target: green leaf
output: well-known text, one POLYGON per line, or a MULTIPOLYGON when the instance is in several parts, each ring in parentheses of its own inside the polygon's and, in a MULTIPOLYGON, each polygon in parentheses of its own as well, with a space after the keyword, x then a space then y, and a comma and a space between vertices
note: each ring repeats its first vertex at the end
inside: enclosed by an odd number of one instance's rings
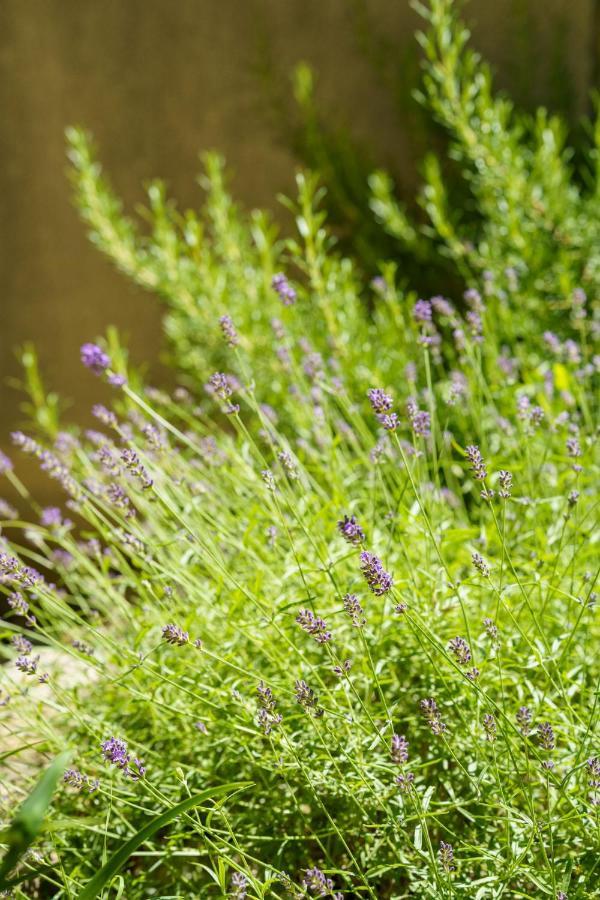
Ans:
POLYGON ((57 756, 44 772, 29 795, 19 808, 3 840, 8 844, 8 849, 0 866, 0 889, 4 889, 7 883, 6 878, 14 868, 22 856, 35 840, 41 830, 46 812, 58 781, 64 771, 70 756, 69 752, 64 752, 57 756))
POLYGON ((229 792, 234 793, 251 786, 253 782, 241 782, 239 783, 230 783, 217 787, 209 788, 188 798, 154 818, 117 849, 106 863, 84 887, 78 896, 78 900, 93 900, 127 861, 134 851, 157 831, 182 814, 205 801, 229 792))

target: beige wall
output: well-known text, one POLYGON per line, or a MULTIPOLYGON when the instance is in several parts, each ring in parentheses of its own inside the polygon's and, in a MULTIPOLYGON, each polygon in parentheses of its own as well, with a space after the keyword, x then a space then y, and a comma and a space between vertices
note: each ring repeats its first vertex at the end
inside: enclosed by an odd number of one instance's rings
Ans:
MULTIPOLYGON (((319 98, 357 137, 372 143, 375 157, 394 166, 408 184, 414 176, 411 133, 395 113, 392 100, 358 46, 354 3, 349 0, 0 0, 0 446, 6 446, 6 433, 19 423, 18 398, 5 384, 7 376, 17 374, 12 348, 27 339, 35 341, 51 386, 75 400, 78 415, 95 400, 100 386, 78 365, 78 346, 113 322, 130 335, 135 359, 146 359, 155 378, 162 377, 156 364, 161 342, 158 303, 127 284, 85 240, 84 230, 70 205, 62 134, 67 123, 83 123, 95 133, 106 167, 118 189, 132 205, 141 198, 140 183, 154 175, 165 176, 182 205, 195 204, 200 194, 194 183, 198 149, 221 148, 236 170, 235 190, 246 204, 271 204, 276 192, 290 187, 294 163, 289 152, 275 141, 268 119, 261 110, 261 88, 253 72, 268 44, 276 67, 284 72, 302 58, 312 63, 320 74, 319 98)), ((584 110, 591 69, 593 0, 472 0, 466 11, 475 25, 475 42, 496 64, 500 82, 526 94, 528 100, 542 100, 553 91, 551 73, 557 53, 561 53, 574 85, 575 109, 584 110)), ((402 49, 409 45, 417 19, 406 0, 366 0, 366 9, 378 29, 402 49)))

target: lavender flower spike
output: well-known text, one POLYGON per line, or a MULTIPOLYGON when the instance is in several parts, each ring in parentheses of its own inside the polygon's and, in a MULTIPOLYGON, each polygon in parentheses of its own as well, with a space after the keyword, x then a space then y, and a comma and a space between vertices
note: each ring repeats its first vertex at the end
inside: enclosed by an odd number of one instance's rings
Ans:
POLYGON ((356 517, 344 515, 344 519, 337 522, 338 529, 343 538, 349 543, 354 545, 358 545, 365 541, 365 533, 356 521, 356 517))
POLYGON ((361 564, 361 571, 371 590, 375 595, 380 596, 390 591, 393 585, 393 577, 384 568, 378 557, 367 551, 363 551, 360 556, 361 564))
POLYGON ((110 358, 99 346, 93 343, 86 343, 81 346, 81 362, 96 375, 102 375, 106 369, 110 367, 110 358))

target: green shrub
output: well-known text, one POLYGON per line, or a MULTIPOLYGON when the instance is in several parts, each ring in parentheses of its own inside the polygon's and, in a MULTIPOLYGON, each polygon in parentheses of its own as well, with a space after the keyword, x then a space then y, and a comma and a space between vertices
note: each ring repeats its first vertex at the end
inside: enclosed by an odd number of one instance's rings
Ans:
POLYGON ((57 425, 58 400, 45 401, 31 352, 26 358, 36 429, 12 437, 65 490, 65 508, 40 509, 8 459, 0 457, 0 469, 30 509, 21 516, 3 501, 0 582, 9 602, 2 628, 3 818, 7 826, 44 766, 65 750, 72 758, 38 838, 22 834, 33 800, 2 835, 12 864, 2 886, 18 897, 205 897, 594 897, 597 885, 600 766, 597 744, 596 485, 598 477, 593 303, 573 281, 564 294, 560 336, 546 330, 544 287, 529 283, 531 302, 525 311, 524 276, 488 276, 461 298, 421 300, 398 289, 395 265, 382 263, 382 276, 367 286, 354 263, 335 250, 314 177, 300 176, 293 210, 298 235, 281 242, 263 214, 239 214, 223 186, 222 166, 214 156, 207 159, 207 202, 202 214, 178 213, 157 184, 150 189, 152 233, 144 237, 122 214, 80 132, 71 133, 81 203, 97 244, 132 278, 167 300, 166 326, 182 380, 172 395, 143 384, 114 338, 82 347, 82 362, 114 390, 113 406, 95 405, 100 431, 57 425))

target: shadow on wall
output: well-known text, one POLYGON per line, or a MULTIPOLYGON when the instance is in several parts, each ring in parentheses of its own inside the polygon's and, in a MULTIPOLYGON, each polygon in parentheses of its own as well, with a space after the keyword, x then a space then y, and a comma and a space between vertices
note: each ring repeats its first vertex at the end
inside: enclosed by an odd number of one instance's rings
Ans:
MULTIPOLYGON (((65 125, 81 122, 94 133, 111 180, 131 208, 142 199, 141 183, 158 174, 166 179, 182 206, 198 205, 201 194, 195 182, 199 149, 218 148, 235 170, 234 192, 243 204, 273 206, 275 193, 292 189, 295 158, 273 126, 260 74, 268 56, 270 77, 283 83, 298 60, 307 60, 319 75, 318 101, 368 147, 373 158, 396 173, 405 192, 411 192, 417 176, 413 140, 404 115, 411 85, 386 86, 386 73, 375 59, 383 37, 399 56, 410 53, 419 21, 406 0, 184 0, 131 0, 127 3, 91 0, 4 0, 0 8, 0 173, 2 202, 0 212, 1 317, 0 322, 0 445, 6 448, 8 432, 20 424, 19 398, 5 383, 19 372, 12 349, 28 339, 36 343, 44 372, 52 388, 71 398, 80 418, 98 397, 98 383, 80 369, 78 347, 114 323, 129 340, 135 362, 148 362, 150 378, 164 382, 166 375, 157 362, 161 348, 160 312, 155 302, 127 283, 86 241, 84 230, 70 204, 63 136, 65 125)), ((552 99, 576 112, 584 112, 590 81, 594 0, 477 0, 466 11, 474 26, 475 43, 495 64, 501 85, 511 88, 519 101, 531 104, 552 99)), ((51 495, 52 484, 39 485, 51 495)))

